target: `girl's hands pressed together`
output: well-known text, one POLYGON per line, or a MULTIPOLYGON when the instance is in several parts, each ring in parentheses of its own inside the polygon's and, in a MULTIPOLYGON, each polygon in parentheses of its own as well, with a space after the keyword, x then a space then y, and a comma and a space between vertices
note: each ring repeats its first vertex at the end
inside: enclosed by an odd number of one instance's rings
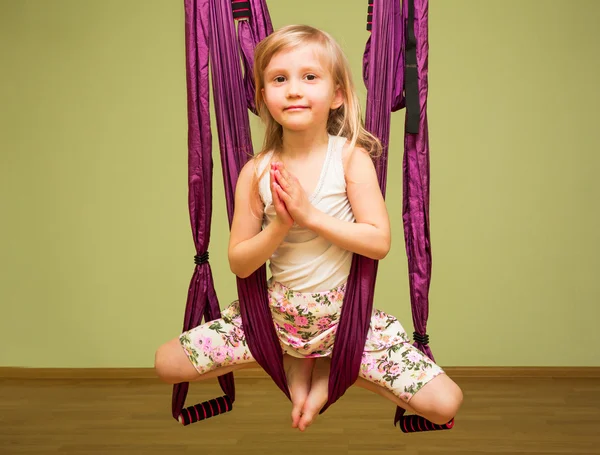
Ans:
POLYGON ((280 222, 284 227, 289 228, 293 225, 294 221, 289 212, 285 204, 281 199, 278 190, 277 191, 278 185, 276 182, 274 165, 272 163, 270 173, 270 183, 272 192, 273 202, 278 218, 280 222))
POLYGON ((297 178, 287 171, 282 163, 272 163, 272 172, 274 172, 275 182, 275 189, 280 199, 285 205, 288 212, 296 223, 305 228, 314 213, 315 208, 309 201, 307 196, 303 188, 297 178))

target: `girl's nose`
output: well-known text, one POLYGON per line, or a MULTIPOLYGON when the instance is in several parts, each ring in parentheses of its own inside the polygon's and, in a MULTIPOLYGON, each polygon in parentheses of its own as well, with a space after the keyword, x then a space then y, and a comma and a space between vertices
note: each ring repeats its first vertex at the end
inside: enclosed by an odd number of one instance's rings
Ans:
POLYGON ((300 96, 300 88, 297 82, 293 81, 290 81, 288 85, 287 96, 289 98, 295 98, 300 96))

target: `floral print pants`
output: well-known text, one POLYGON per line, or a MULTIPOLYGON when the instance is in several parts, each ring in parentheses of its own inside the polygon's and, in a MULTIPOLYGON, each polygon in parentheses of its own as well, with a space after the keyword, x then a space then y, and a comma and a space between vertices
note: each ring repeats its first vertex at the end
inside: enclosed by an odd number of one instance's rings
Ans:
MULTIPOLYGON (((275 328, 284 354, 296 357, 309 358, 331 356, 345 292, 345 284, 327 292, 304 293, 294 291, 277 282, 269 281, 269 302, 275 328)), ((417 391, 433 378, 443 373, 442 369, 412 345, 403 327, 396 318, 374 308, 359 374, 363 378, 388 390, 407 403, 417 391)), ((222 367, 254 361, 246 342, 243 330, 239 302, 235 301, 222 311, 222 317, 194 328, 180 335, 179 340, 185 352, 198 372, 203 374, 222 367)))

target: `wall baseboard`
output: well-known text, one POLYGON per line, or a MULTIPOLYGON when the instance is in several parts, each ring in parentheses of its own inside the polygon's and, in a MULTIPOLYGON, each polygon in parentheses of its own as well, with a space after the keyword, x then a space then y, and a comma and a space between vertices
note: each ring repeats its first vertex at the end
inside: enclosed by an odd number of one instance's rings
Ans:
MULTIPOLYGON (((36 368, 14 367, 0 367, 0 379, 79 379, 83 380, 104 379, 153 379, 158 380, 153 368, 36 368)), ((455 378, 588 378, 600 378, 600 367, 443 367, 449 376, 455 378)), ((249 378, 254 379, 269 378, 265 371, 259 368, 248 368, 234 372, 234 378, 249 378)))

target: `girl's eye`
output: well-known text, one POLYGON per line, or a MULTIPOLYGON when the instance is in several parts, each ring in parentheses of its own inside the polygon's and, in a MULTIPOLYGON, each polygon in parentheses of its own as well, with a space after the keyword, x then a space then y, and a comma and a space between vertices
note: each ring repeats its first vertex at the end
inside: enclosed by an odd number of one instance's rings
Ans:
POLYGON ((309 74, 306 76, 309 81, 313 81, 316 80, 317 76, 313 74, 309 74))
POLYGON ((285 82, 285 77, 281 76, 278 76, 274 78, 274 81, 278 83, 281 83, 285 82))

